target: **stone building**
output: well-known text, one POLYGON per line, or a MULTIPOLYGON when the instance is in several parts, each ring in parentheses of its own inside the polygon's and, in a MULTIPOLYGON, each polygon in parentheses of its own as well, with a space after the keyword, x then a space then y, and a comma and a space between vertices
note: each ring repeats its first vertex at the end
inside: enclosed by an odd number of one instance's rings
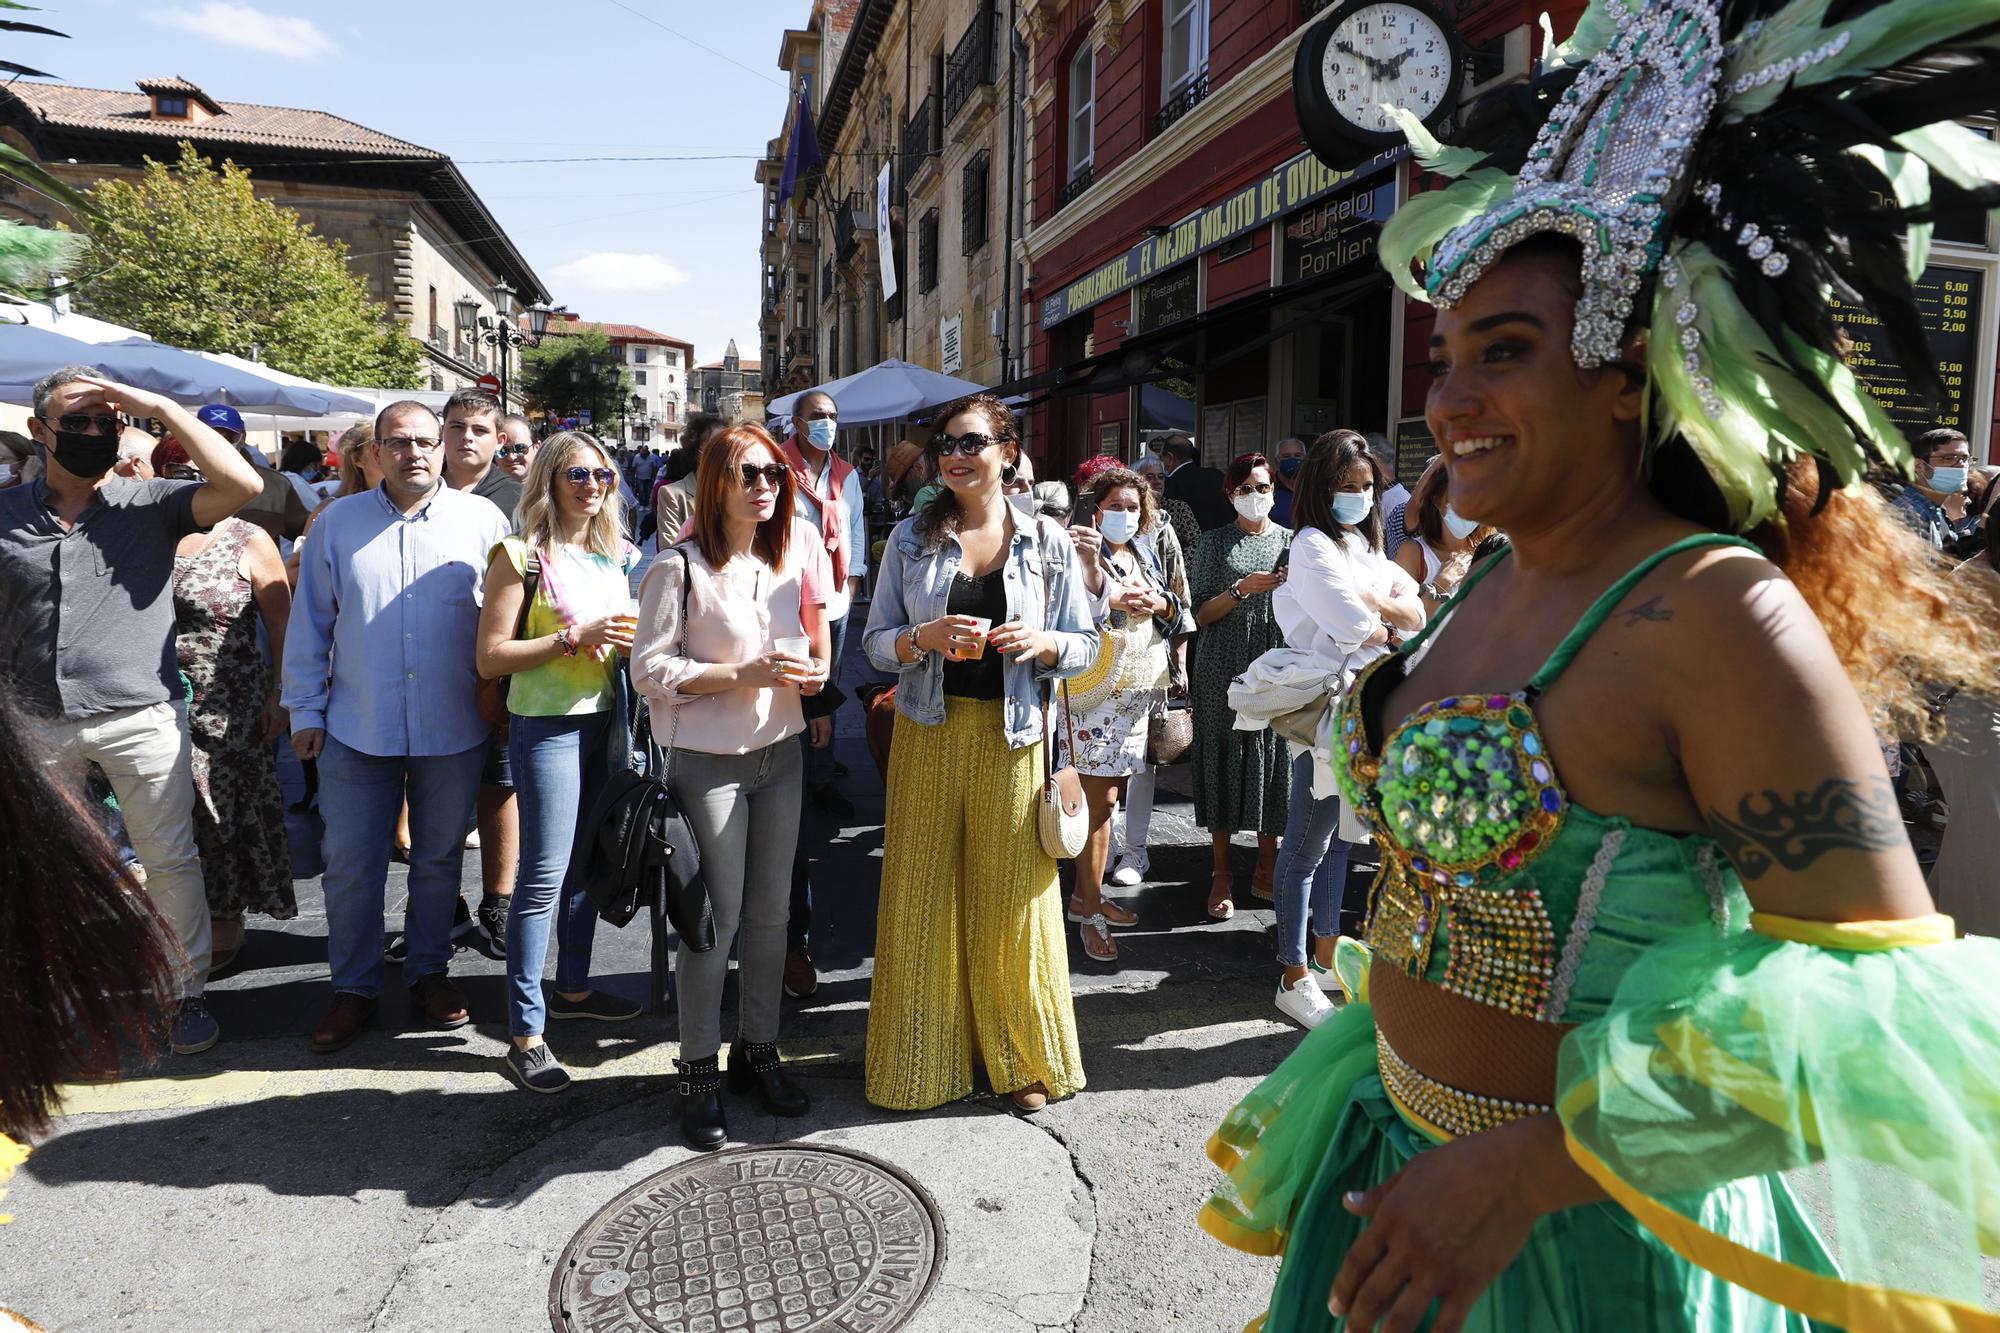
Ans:
MULTIPOLYGON (((507 319, 551 295, 449 157, 320 110, 219 101, 186 79, 144 79, 130 92, 16 81, 0 87, 0 138, 75 187, 87 189, 106 179, 138 180, 146 159, 173 161, 185 140, 205 155, 247 167, 258 194, 294 211, 324 236, 347 243, 350 267, 367 280, 369 293, 424 346, 429 388, 449 391, 497 370, 496 352, 458 325, 454 303, 469 296, 487 318, 495 313, 496 287, 507 319)), ((68 219, 65 209, 11 182, 0 182, 0 216, 44 224, 68 219)))
MULTIPOLYGON (((767 246, 767 304, 775 294, 786 391, 845 376, 892 356, 990 385, 1008 377, 1018 352, 1018 277, 1007 259, 1018 230, 1021 133, 1014 90, 1023 72, 997 0, 856 0, 837 55, 788 40, 784 52, 796 81, 798 56, 815 53, 826 84, 816 92, 818 145, 826 163, 798 217, 813 226, 815 276, 803 301, 813 313, 809 370, 796 339, 806 328, 796 317, 801 250, 777 246, 776 272, 767 246), (878 211, 887 168, 887 253, 881 244, 878 211)), ((758 172, 773 202, 791 132, 791 112, 758 172)))
POLYGON ((765 395, 761 368, 755 364, 745 366, 740 357, 737 342, 731 339, 721 360, 696 366, 688 375, 688 410, 717 414, 727 422, 746 421, 761 424, 763 420, 765 395))
POLYGON ((611 357, 631 380, 632 391, 629 401, 605 412, 605 423, 618 422, 621 441, 669 448, 677 446, 690 408, 694 347, 689 341, 632 324, 589 322, 565 313, 550 321, 548 336, 591 332, 603 333, 609 341, 611 357))

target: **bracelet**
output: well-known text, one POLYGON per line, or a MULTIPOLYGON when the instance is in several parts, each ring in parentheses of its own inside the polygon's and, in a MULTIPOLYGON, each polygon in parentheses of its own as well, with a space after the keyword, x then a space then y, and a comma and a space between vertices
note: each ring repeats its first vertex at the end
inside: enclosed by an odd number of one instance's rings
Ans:
POLYGON ((1237 584, 1230 585, 1226 590, 1236 603, 1241 603, 1246 600, 1247 595, 1240 590, 1240 579, 1237 584))
POLYGON ((920 645, 918 638, 919 627, 915 625, 907 626, 905 632, 908 637, 909 648, 912 654, 910 665, 915 665, 924 661, 929 652, 920 645))
POLYGON ((574 657, 578 648, 571 638, 571 631, 567 627, 557 632, 555 636, 563 655, 574 657))

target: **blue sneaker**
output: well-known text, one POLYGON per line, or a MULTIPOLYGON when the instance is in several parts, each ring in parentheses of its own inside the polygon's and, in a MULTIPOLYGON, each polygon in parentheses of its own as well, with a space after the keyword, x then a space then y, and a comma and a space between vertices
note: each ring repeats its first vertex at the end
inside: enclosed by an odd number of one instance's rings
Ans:
POLYGON ((174 1054, 187 1055, 203 1052, 214 1046, 219 1038, 219 1025, 209 1010, 203 996, 191 996, 181 999, 171 1030, 170 1045, 174 1054))

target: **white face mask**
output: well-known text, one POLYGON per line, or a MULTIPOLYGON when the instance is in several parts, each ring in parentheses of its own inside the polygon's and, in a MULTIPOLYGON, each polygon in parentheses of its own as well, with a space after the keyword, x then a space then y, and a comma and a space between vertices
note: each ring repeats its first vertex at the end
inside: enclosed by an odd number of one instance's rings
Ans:
POLYGON ((1101 534, 1105 541, 1115 545, 1122 545, 1129 542, 1138 532, 1140 513, 1135 510, 1100 510, 1098 520, 1101 534))
POLYGON ((1267 518, 1274 506, 1274 495, 1267 493, 1257 493, 1253 492, 1245 495, 1232 496, 1232 505, 1242 517, 1252 522, 1260 522, 1267 518))
POLYGON ((1462 540, 1470 536, 1480 525, 1475 521, 1466 519, 1460 516, 1448 505, 1443 517, 1443 523, 1454 539, 1462 540))

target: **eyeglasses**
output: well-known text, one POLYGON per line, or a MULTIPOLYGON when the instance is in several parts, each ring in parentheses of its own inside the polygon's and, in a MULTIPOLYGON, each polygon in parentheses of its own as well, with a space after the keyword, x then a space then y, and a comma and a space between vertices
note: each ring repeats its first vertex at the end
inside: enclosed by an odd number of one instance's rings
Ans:
POLYGON ((743 487, 747 490, 753 489, 760 478, 772 489, 780 489, 789 468, 783 464, 757 465, 743 462, 740 466, 740 473, 743 487))
POLYGON ((1247 496, 1253 494, 1270 494, 1274 488, 1268 483, 1250 483, 1246 482, 1235 488, 1230 494, 1237 496, 1247 496))
POLYGON ((608 489, 616 483, 617 477, 615 470, 607 467, 594 469, 583 466, 573 466, 565 470, 564 476, 571 485, 581 486, 595 480, 599 485, 608 489))
POLYGON ((933 454, 941 458, 956 453, 968 458, 975 457, 995 442, 993 438, 980 432, 967 432, 958 436, 940 433, 933 437, 930 447, 933 454))
POLYGON ((412 452, 427 453, 440 448, 440 440, 434 437, 391 436, 380 439, 376 442, 381 448, 393 452, 412 452))
POLYGON ((525 458, 530 451, 530 445, 524 444, 501 445, 496 452, 497 457, 518 457, 525 458))
POLYGON ((203 480, 203 475, 198 468, 190 464, 169 464, 165 469, 164 476, 171 480, 203 480))
POLYGON ((1971 455, 1967 453, 1934 453, 1928 461, 1934 466, 1938 465, 1953 466, 1964 466, 1969 464, 1971 455))
POLYGON ((100 435, 117 436, 123 427, 121 421, 116 415, 62 414, 55 419, 56 430, 70 434, 81 434, 90 432, 93 428, 100 435))

